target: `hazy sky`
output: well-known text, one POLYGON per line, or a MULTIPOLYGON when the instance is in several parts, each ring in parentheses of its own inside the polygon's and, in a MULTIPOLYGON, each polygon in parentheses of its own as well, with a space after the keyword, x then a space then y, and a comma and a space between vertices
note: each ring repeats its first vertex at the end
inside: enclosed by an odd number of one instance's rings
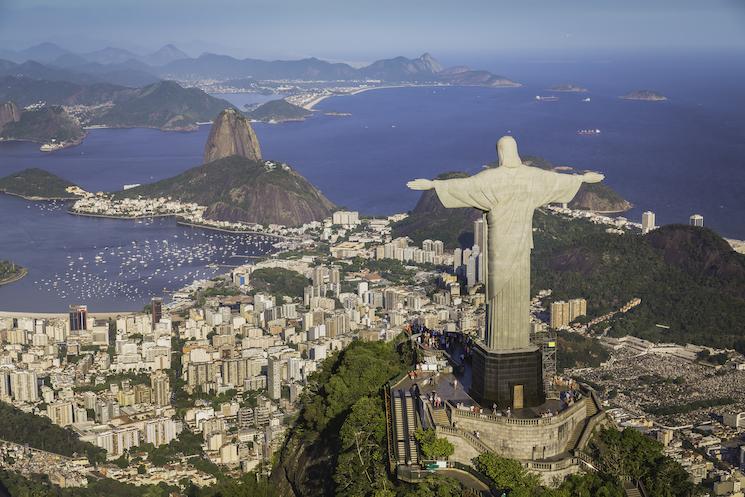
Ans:
POLYGON ((745 0, 487 0, 21 0, 0 0, 0 41, 6 48, 19 48, 50 39, 72 50, 97 49, 110 44, 140 51, 150 51, 165 43, 174 43, 194 56, 205 50, 245 57, 293 58, 312 55, 326 58, 359 62, 396 54, 413 56, 428 51, 445 58, 462 54, 548 53, 575 52, 579 50, 745 48, 745 0))

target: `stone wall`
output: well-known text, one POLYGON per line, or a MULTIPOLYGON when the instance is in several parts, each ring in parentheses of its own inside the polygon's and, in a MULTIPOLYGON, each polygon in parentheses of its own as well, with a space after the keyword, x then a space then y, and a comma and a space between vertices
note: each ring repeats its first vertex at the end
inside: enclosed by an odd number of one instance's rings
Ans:
POLYGON ((456 428, 470 433, 479 432, 480 440, 494 452, 508 458, 524 460, 538 460, 554 457, 565 452, 567 443, 576 429, 580 428, 587 416, 586 399, 582 399, 569 409, 551 418, 523 419, 500 417, 484 414, 480 415, 453 408, 451 410, 451 419, 456 428))

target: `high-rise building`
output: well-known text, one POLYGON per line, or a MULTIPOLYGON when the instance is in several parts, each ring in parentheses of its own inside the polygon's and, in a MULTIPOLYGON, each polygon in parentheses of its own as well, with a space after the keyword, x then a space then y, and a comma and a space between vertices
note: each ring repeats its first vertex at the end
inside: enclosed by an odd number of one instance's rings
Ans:
POLYGON ((63 427, 73 424, 73 403, 70 401, 65 401, 62 400, 54 402, 47 405, 47 415, 53 423, 63 427))
POLYGON ((469 258, 466 265, 466 276, 467 284, 470 288, 476 285, 478 277, 477 268, 478 253, 473 253, 469 258))
POLYGON ((645 211, 642 215, 642 233, 648 233, 656 228, 655 223, 655 216, 654 212, 650 211, 645 211))
POLYGON ((155 297, 151 299, 152 329, 154 330, 156 326, 160 321, 162 317, 162 306, 163 302, 162 298, 155 297))
POLYGON ((550 311, 550 326, 555 329, 566 326, 570 323, 570 306, 569 302, 563 301, 556 301, 551 304, 550 311))
POLYGON ((702 215, 698 214, 694 214, 690 216, 689 220, 689 224, 692 226, 703 227, 704 225, 704 219, 702 215))
POLYGON ((337 211, 332 214, 332 222, 334 225, 353 226, 359 224, 359 211, 337 211))
POLYGON ((462 250, 459 248, 455 248, 453 254, 453 270, 457 272, 458 268, 462 265, 462 250))
POLYGON ((39 399, 38 392, 38 384, 36 372, 30 371, 13 371, 10 376, 10 383, 12 395, 14 400, 25 402, 35 402, 39 399))
POLYGON ((443 255, 444 249, 444 242, 440 240, 435 240, 433 243, 433 250, 435 254, 435 255, 439 256, 443 255))
POLYGON ((474 237, 474 244, 480 248, 483 254, 485 248, 486 230, 486 224, 483 218, 475 220, 473 223, 474 237))
POLYGON ((574 321, 577 317, 582 316, 586 316, 587 312, 587 301, 583 298, 577 298, 569 300, 569 322, 574 321))
POLYGON ((268 361, 267 370, 267 389, 269 398, 273 400, 279 400, 281 396, 281 373, 282 361, 271 356, 268 361))
POLYGON ((171 393, 170 386, 170 381, 167 373, 160 371, 151 374, 150 381, 151 379, 151 386, 152 394, 151 392, 152 403, 158 406, 165 406, 170 404, 171 393))
POLYGON ((167 444, 176 438, 176 424, 172 419, 164 418, 156 418, 145 421, 143 428, 144 434, 144 442, 153 444, 156 447, 167 444))
POLYGON ((69 316, 70 330, 74 332, 74 331, 78 331, 87 330, 87 305, 70 305, 69 310, 69 316))

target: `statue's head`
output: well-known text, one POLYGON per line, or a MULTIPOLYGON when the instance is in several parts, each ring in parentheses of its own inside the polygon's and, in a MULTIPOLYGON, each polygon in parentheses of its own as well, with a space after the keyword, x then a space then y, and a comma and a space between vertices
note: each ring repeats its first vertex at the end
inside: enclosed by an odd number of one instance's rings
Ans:
POLYGON ((499 167, 517 167, 522 165, 522 162, 519 156, 516 140, 511 136, 504 136, 497 141, 497 150, 499 161, 499 167))

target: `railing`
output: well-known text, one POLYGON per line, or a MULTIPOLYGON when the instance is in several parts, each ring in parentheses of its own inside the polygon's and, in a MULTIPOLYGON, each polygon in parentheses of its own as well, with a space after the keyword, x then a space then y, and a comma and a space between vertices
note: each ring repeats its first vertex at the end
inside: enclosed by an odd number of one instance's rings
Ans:
POLYGON ((635 479, 628 475, 622 475, 618 477, 624 484, 624 488, 627 488, 625 484, 628 483, 632 485, 640 494, 643 497, 648 497, 648 494, 644 485, 641 479, 635 479))
POLYGON ((460 409, 453 405, 451 401, 447 401, 447 407, 450 411, 452 420, 453 416, 464 418, 474 418, 499 424, 510 425, 535 426, 541 426, 561 423, 581 409, 586 409, 586 403, 589 400, 585 397, 575 402, 572 406, 558 414, 550 417, 540 418, 521 418, 474 413, 468 410, 460 409))
POLYGON ((523 462, 523 465, 526 469, 538 471, 556 471, 568 468, 579 463, 578 459, 575 456, 570 458, 567 458, 556 461, 543 462, 535 461, 529 461, 523 462))
MULTIPOLYGON (((585 447, 589 441, 589 438, 597 425, 604 419, 605 415, 594 392, 590 390, 589 401, 594 403, 598 411, 590 418, 589 418, 583 427, 581 435, 577 442, 572 450, 576 451, 583 447, 585 447)), ((586 400, 589 397, 585 397, 586 400)))
POLYGON ((603 465, 588 454, 583 451, 579 450, 575 452, 574 456, 578 463, 586 469, 595 472, 602 471, 603 465))
POLYGON ((449 434, 457 436, 464 439, 476 449, 480 453, 492 452, 490 448, 473 435, 463 430, 454 427, 436 426, 436 432, 449 434))
POLYGON ((395 469, 396 461, 393 454, 394 449, 393 436, 392 434, 393 430, 393 423, 391 407, 390 389, 388 385, 384 390, 384 394, 386 410, 386 427, 388 446, 388 456, 389 468, 392 473, 395 469))
POLYGON ((426 412, 428 423, 430 428, 436 429, 436 424, 432 410, 433 408, 428 400, 426 401, 419 397, 419 401, 424 407, 424 411, 426 412))

